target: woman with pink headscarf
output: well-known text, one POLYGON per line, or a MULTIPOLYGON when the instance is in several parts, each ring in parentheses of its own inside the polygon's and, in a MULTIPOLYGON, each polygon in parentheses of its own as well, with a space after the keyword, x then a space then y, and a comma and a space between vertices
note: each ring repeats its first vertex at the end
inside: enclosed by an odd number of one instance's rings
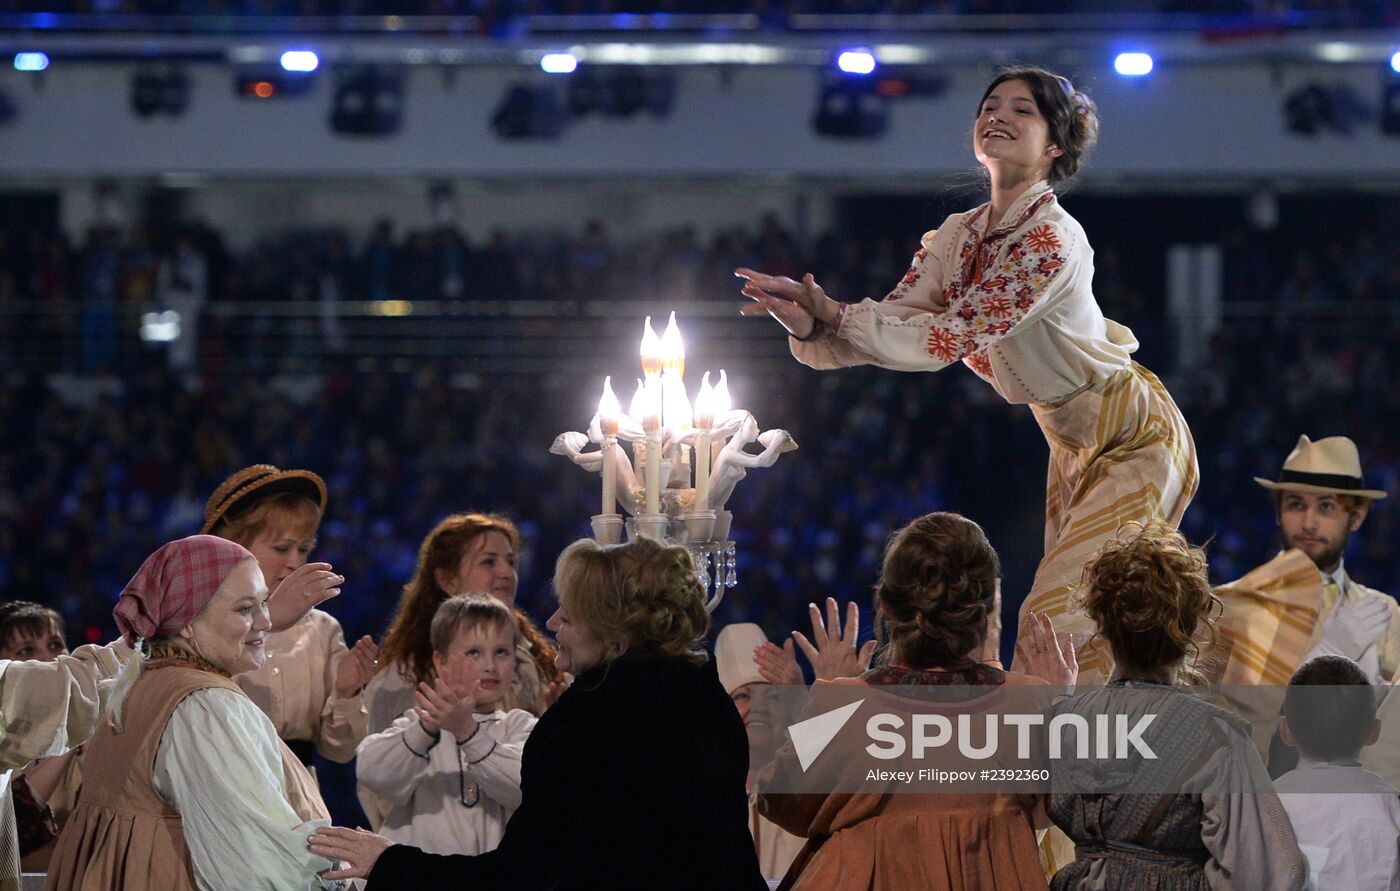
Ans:
POLYGON ((265 637, 271 626, 267 612, 268 589, 254 556, 240 545, 214 536, 197 535, 167 544, 150 556, 123 591, 114 614, 124 639, 138 654, 125 666, 110 703, 86 751, 84 789, 52 858, 46 889, 162 889, 216 891, 325 887, 317 875, 332 863, 307 851, 306 836, 329 819, 311 776, 279 739, 273 725, 230 677, 263 665, 265 637))

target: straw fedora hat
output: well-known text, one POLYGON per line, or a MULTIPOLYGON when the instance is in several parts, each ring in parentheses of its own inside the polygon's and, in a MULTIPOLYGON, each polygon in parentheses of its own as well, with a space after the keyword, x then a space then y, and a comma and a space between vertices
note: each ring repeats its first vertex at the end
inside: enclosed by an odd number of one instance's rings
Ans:
POLYGON ((260 464, 244 468, 231 475, 218 487, 208 501, 204 510, 205 522, 201 532, 207 535, 223 522, 252 507, 257 503, 271 496, 288 492, 300 493, 316 503, 324 513, 327 502, 327 489, 321 477, 313 472, 299 469, 282 470, 272 465, 260 464))
POLYGON ((1364 488, 1358 449, 1353 441, 1346 437, 1338 436, 1324 438, 1314 442, 1304 434, 1285 461, 1277 482, 1255 477, 1258 484, 1270 490, 1301 492, 1320 494, 1341 494, 1376 500, 1388 497, 1385 491, 1364 488))
POLYGON ((721 684, 727 693, 731 694, 739 688, 752 683, 768 683, 760 672, 753 655, 754 650, 768 640, 759 625, 752 623, 730 624, 722 629, 716 639, 715 648, 717 670, 721 684))

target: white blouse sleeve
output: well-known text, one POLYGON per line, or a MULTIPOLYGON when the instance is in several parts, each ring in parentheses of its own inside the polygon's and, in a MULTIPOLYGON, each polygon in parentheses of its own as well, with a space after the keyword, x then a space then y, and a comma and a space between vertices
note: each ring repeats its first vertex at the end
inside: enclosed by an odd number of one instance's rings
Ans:
POLYGON ((110 690, 110 680, 117 675, 131 650, 123 645, 114 644, 103 647, 85 645, 53 662, 0 660, 0 769, 20 768, 35 758, 56 756, 87 741, 96 728, 101 708, 110 690))
POLYGON ((521 709, 514 709, 504 715, 497 726, 492 729, 488 723, 479 723, 477 733, 459 746, 463 763, 469 777, 479 782, 484 794, 504 807, 513 810, 519 807, 521 799, 520 786, 521 759, 524 745, 536 722, 535 717, 521 709))
POLYGON ((433 755, 440 742, 440 736, 434 737, 424 730, 415 711, 410 710, 383 731, 368 736, 360 743, 356 752, 356 775, 359 782, 368 790, 396 807, 408 803, 421 780, 435 769, 433 755))
POLYGON ((332 867, 331 861, 308 852, 307 836, 326 821, 303 823, 285 799, 282 756, 272 722, 242 693, 221 689, 205 689, 191 694, 173 711, 162 737, 155 764, 155 788, 180 812, 197 884, 204 891, 269 891, 328 887, 316 874, 332 867))
POLYGON ((897 370, 934 371, 974 355, 1045 314, 1059 300, 1085 284, 1079 281, 1080 254, 1075 231, 1055 221, 1033 220, 1008 238, 998 263, 965 288, 958 280, 945 281, 946 274, 929 237, 904 279, 884 301, 866 300, 846 307, 838 330, 817 339, 815 350, 793 341, 794 355, 802 362, 825 368, 807 358, 820 359, 818 352, 825 348, 833 359, 845 354, 865 357, 864 361, 897 370))

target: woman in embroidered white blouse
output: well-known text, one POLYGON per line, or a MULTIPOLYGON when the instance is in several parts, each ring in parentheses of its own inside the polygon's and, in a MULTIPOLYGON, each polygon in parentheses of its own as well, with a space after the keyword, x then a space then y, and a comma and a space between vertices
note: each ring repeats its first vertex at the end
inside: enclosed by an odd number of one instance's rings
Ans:
POLYGON ((1050 444, 1045 555, 1022 609, 1022 621, 1038 611, 1080 643, 1081 676, 1107 675, 1108 653, 1089 641, 1094 629, 1084 616, 1072 613, 1069 597, 1087 560, 1123 523, 1161 519, 1176 525, 1195 491, 1198 475, 1193 442, 1184 418, 1156 377, 1130 359, 1138 344, 1130 329, 1105 318, 1092 294, 1093 252, 1080 225, 1059 204, 1052 188, 1076 174, 1098 134, 1094 103, 1062 77, 1033 67, 1004 71, 986 89, 973 124, 972 145, 989 179, 991 202, 949 217, 938 230, 926 234, 907 274, 883 300, 845 304, 829 298, 809 273, 801 282, 740 268, 747 315, 771 314, 789 333, 794 357, 819 370, 868 364, 904 371, 936 371, 961 360, 1011 404, 1030 404, 1050 444))

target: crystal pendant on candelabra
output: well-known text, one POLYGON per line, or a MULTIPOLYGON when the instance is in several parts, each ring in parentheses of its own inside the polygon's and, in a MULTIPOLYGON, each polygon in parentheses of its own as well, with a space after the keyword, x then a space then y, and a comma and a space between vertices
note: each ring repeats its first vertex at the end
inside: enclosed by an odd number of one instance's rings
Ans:
POLYGON ((736 547, 734 541, 708 541, 690 544, 688 548, 695 563, 697 577, 705 593, 707 611, 713 612, 729 590, 737 585, 735 570, 736 558, 736 547))

